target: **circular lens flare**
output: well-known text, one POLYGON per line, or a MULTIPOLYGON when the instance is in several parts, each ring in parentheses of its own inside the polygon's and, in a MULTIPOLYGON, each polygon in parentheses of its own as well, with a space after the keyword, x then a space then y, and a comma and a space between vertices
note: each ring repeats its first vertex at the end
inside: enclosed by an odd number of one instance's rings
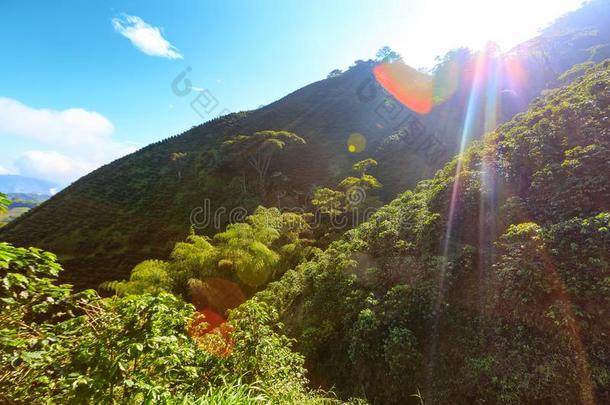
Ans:
POLYGON ((362 134, 358 133, 353 133, 349 135, 347 142, 347 148, 350 153, 360 153, 364 151, 366 147, 366 138, 362 134))

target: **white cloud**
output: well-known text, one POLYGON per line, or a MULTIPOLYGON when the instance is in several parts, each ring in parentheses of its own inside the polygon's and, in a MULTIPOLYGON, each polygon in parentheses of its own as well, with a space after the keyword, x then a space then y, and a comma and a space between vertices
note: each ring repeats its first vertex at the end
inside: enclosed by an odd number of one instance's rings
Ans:
POLYGON ((110 121, 100 113, 88 111, 80 108, 72 108, 60 111, 48 109, 36 109, 9 98, 0 98, 0 135, 17 138, 35 140, 38 150, 26 150, 13 164, 19 174, 46 179, 62 184, 66 184, 104 164, 134 151, 134 145, 115 141, 112 137, 115 128, 110 121))
POLYGON ((16 100, 0 97, 0 133, 25 137, 44 142, 67 147, 77 147, 85 145, 93 145, 108 139, 114 130, 112 123, 102 115, 96 112, 92 112, 79 108, 72 108, 61 111, 46 109, 34 109, 16 100))
POLYGON ((163 37, 159 28, 150 25, 145 22, 139 17, 124 14, 121 18, 112 18, 112 24, 116 32, 117 32, 129 39, 135 47, 139 49, 147 55, 164 57, 170 59, 182 59, 183 57, 179 50, 163 37))
POLYGON ((95 169, 96 165, 92 162, 80 161, 57 152, 53 151, 25 151, 14 163, 20 174, 29 177, 44 179, 49 180, 63 184, 67 184, 75 178, 80 177, 95 169))

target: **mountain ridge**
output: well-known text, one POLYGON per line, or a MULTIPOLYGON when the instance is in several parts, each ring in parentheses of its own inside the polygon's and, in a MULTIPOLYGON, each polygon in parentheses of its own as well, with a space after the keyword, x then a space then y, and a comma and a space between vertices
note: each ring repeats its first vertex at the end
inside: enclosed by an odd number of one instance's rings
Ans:
MULTIPOLYGON (((559 73, 575 64, 599 58, 604 54, 588 50, 592 43, 610 44, 608 33, 601 28, 598 34, 578 43, 579 31, 549 37, 557 46, 529 44, 527 52, 517 49, 499 57, 504 60, 516 52, 523 52, 523 67, 528 74, 529 84, 523 92, 507 91, 498 85, 491 90, 500 101, 496 119, 491 123, 486 120, 485 104, 487 88, 479 89, 477 95, 483 101, 472 115, 472 125, 465 131, 464 122, 473 93, 472 83, 476 58, 466 52, 464 76, 448 99, 427 114, 417 114, 402 105, 375 82, 373 71, 378 61, 360 61, 343 74, 310 84, 258 110, 232 114, 211 120, 182 133, 145 147, 134 153, 106 165, 80 179, 46 202, 11 223, 0 231, 1 238, 19 245, 35 245, 56 252, 65 268, 64 277, 78 288, 95 287, 101 282, 124 278, 135 264, 145 258, 165 258, 175 242, 183 238, 191 225, 191 212, 209 201, 212 212, 223 208, 227 213, 238 207, 251 211, 259 204, 293 207, 307 207, 308 197, 314 187, 332 185, 349 173, 352 163, 371 156, 381 162, 374 172, 384 186, 380 193, 382 201, 389 201, 398 193, 415 186, 419 180, 431 177, 449 158, 460 151, 463 134, 468 132, 466 141, 480 138, 486 131, 520 111, 543 89, 557 82, 559 73), (260 197, 253 188, 242 186, 247 182, 239 161, 232 161, 222 153, 222 142, 232 136, 268 129, 293 131, 306 140, 306 145, 275 157, 270 172, 281 174, 269 195, 260 197), (425 129, 427 143, 433 136, 442 147, 443 157, 435 161, 410 138, 414 133, 410 125, 414 122, 425 129), (367 143, 362 153, 350 153, 347 143, 352 134, 360 134, 367 143), (171 160, 173 154, 184 155, 180 160, 171 160), (399 134, 406 127, 407 141, 399 134)), ((462 57, 459 52, 451 55, 450 63, 462 57)), ((229 221, 228 214, 223 215, 221 227, 229 221)), ((596 1, 593 8, 605 5, 604 1, 596 1)), ((209 235, 219 229, 204 229, 209 235)))

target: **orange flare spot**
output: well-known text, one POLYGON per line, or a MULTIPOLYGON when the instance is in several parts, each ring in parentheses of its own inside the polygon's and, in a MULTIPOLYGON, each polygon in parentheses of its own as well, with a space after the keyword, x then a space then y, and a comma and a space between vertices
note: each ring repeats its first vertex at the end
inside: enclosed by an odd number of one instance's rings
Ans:
POLYGON ((400 102, 415 112, 423 114, 427 113, 433 108, 434 80, 432 76, 422 73, 399 61, 392 63, 382 63, 375 66, 373 72, 376 79, 386 90, 400 102))

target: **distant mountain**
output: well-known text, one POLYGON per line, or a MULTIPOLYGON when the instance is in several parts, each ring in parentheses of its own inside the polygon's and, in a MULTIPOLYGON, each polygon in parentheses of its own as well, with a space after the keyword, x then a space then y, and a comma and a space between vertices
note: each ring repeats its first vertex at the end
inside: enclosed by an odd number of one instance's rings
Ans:
POLYGON ((8 208, 8 211, 4 213, 0 213, 0 227, 4 226, 30 210, 31 209, 39 205, 51 197, 50 195, 37 193, 5 193, 11 203, 8 208))
POLYGON ((6 195, 11 202, 10 207, 22 207, 33 208, 38 205, 50 198, 50 195, 33 193, 7 193, 6 195))
POLYGON ((15 193, 44 195, 49 196, 55 194, 60 188, 57 184, 44 180, 26 177, 19 175, 0 175, 0 192, 7 194, 17 194, 15 193))
MULTIPOLYGON (((209 121, 186 132, 155 143, 86 175, 49 200, 9 224, 0 231, 0 239, 20 245, 34 245, 56 252, 65 268, 64 278, 78 287, 95 287, 103 281, 125 278, 133 265, 146 258, 165 258, 174 244, 188 233, 194 212, 216 214, 211 223, 223 226, 230 220, 239 220, 241 209, 251 210, 259 204, 287 207, 300 207, 309 203, 308 195, 315 186, 333 186, 349 174, 352 163, 370 157, 380 161, 373 173, 383 185, 380 197, 385 203, 423 179, 429 178, 460 150, 460 144, 476 139, 525 109, 542 92, 577 77, 585 70, 577 68, 566 77, 561 74, 579 64, 589 65, 610 56, 610 34, 604 19, 589 18, 608 10, 609 0, 599 0, 586 4, 589 11, 569 14, 539 36, 504 54, 482 53, 481 57, 462 50, 447 55, 441 68, 457 67, 460 79, 445 93, 437 94, 443 101, 424 114, 406 108, 378 85, 374 77, 375 61, 359 61, 347 71, 306 86, 258 110, 231 114, 209 121), (223 152, 221 145, 230 137, 268 129, 293 131, 306 140, 306 144, 277 155, 269 167, 272 183, 264 196, 253 185, 255 180, 242 159, 235 159, 223 152), (485 65, 487 72, 510 71, 516 81, 501 80, 480 70, 485 65)), ((212 234, 219 229, 209 226, 197 232, 212 234)))

